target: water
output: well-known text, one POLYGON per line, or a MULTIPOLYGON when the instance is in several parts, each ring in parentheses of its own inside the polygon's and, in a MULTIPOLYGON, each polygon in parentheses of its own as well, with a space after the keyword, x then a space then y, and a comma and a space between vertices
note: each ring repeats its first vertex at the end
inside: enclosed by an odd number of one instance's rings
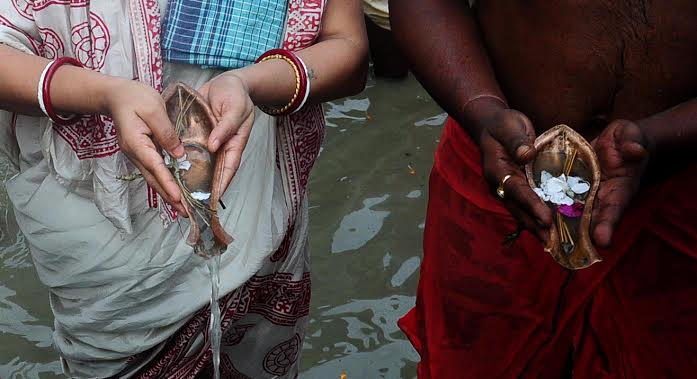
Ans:
POLYGON ((213 365, 214 365, 214 379, 220 379, 220 357, 221 335, 221 317, 220 308, 218 302, 219 296, 218 292, 220 279, 219 279, 220 255, 216 255, 206 260, 211 279, 211 297, 210 304, 211 310, 210 335, 213 365))
MULTIPOLYGON (((413 379, 419 357, 396 325, 396 321, 413 306, 421 254, 421 246, 427 194, 427 181, 444 117, 441 111, 413 79, 395 82, 370 79, 369 87, 360 95, 330 103, 325 107, 329 125, 321 154, 310 180, 310 236, 313 290, 309 329, 303 344, 300 379, 338 379, 344 370, 348 379, 400 378, 413 379)), ((40 285, 21 235, 15 223, 4 192, 0 185, 0 379, 62 378, 60 365, 51 345, 52 318, 46 290, 40 285)), ((0 158, 0 180, 11 174, 0 158)))

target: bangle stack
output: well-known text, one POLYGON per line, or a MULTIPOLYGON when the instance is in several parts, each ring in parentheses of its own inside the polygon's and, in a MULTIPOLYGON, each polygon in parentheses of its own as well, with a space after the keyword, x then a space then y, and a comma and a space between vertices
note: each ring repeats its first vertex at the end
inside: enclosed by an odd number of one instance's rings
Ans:
POLYGON ((67 57, 62 57, 48 63, 41 74, 38 85, 37 92, 37 97, 39 105, 43 113, 54 123, 58 125, 65 126, 72 124, 82 117, 78 115, 67 116, 69 117, 58 115, 55 111, 53 107, 50 95, 50 88, 53 77, 58 68, 67 64, 79 67, 84 67, 80 62, 73 58, 67 57))
POLYGON ((296 112, 303 108, 309 96, 310 90, 310 77, 308 69, 305 63, 297 55, 290 51, 282 49, 272 49, 263 54, 257 59, 255 63, 259 63, 273 59, 281 59, 288 63, 292 68, 295 76, 296 84, 295 91, 290 101, 282 107, 278 108, 274 108, 267 106, 259 106, 260 109, 266 113, 275 116, 285 116, 296 112))

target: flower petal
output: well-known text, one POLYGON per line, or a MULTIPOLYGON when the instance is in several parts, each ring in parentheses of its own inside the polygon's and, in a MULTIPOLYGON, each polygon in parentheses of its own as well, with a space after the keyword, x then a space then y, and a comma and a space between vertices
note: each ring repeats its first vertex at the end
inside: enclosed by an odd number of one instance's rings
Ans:
POLYGON ((560 205, 558 208, 559 212, 564 215, 568 217, 576 218, 581 216, 583 212, 583 204, 577 203, 572 204, 574 205, 560 205))
POLYGON ((565 192, 568 187, 565 181, 562 180, 558 178, 552 178, 547 182, 547 186, 546 191, 549 194, 561 193, 565 192))
POLYGON ((581 181, 573 185, 570 185, 572 191, 577 194, 582 194, 586 193, 590 189, 590 185, 589 183, 584 181, 581 181))
POLYGON ((204 201, 209 199, 211 195, 211 193, 201 192, 192 192, 191 195, 194 199, 201 201, 204 201))
POLYGON ((541 173, 541 183, 546 183, 554 176, 548 172, 543 170, 541 173))
POLYGON ((571 205, 575 202, 563 192, 557 192, 559 193, 550 194, 550 201, 555 204, 560 205, 571 205))

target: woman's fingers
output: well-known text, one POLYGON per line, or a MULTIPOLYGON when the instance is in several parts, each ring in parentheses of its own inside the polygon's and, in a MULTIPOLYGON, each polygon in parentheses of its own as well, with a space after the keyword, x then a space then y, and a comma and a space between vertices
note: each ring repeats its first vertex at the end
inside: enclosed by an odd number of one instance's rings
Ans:
POLYGON ((138 162, 134 161, 134 163, 143 176, 143 177, 148 184, 149 185, 156 190, 159 195, 169 204, 173 206, 183 217, 188 217, 183 205, 180 201, 174 201, 168 194, 160 185, 154 175, 148 171, 145 167, 138 162))
POLYGON ((226 190, 237 171, 240 165, 242 155, 249 138, 254 121, 254 113, 252 112, 242 124, 235 135, 224 145, 224 164, 221 181, 221 194, 226 190))
POLYGON ((250 116, 253 117, 253 112, 249 109, 233 109, 224 113, 210 135, 208 141, 208 147, 211 152, 216 152, 220 147, 224 145, 236 135, 237 135, 241 126, 250 116))
POLYGON ((151 105, 148 110, 139 115, 143 122, 145 123, 160 147, 161 147, 171 155, 176 158, 182 157, 185 153, 184 147, 169 119, 165 109, 164 101, 160 103, 151 105))
POLYGON ((156 152, 154 148, 147 148, 145 147, 138 149, 132 153, 139 166, 151 175, 156 186, 153 187, 159 188, 159 193, 168 199, 168 202, 173 204, 181 202, 181 192, 171 173, 160 156, 156 152))
POLYGON ((130 118, 121 118, 120 121, 129 127, 125 128, 120 128, 121 132, 119 137, 120 145, 122 149, 139 169, 148 173, 152 178, 149 182, 154 188, 159 188, 158 192, 172 204, 181 203, 181 192, 170 171, 165 165, 162 157, 159 153, 152 140, 145 134, 141 131, 149 129, 140 118, 134 116, 130 118))

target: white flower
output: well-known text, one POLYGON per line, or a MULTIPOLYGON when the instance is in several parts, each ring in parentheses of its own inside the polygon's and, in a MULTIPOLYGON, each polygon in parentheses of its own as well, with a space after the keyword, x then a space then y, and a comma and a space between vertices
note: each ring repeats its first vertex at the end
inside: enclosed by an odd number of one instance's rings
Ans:
POLYGON ((204 201, 209 199, 211 195, 211 193, 203 192, 192 192, 191 195, 194 199, 201 201, 204 201))
MULTIPOLYGON (((181 157, 176 159, 177 164, 177 168, 180 170, 189 170, 191 167, 191 163, 187 158, 186 153, 185 155, 181 157)), ((165 165, 169 167, 173 166, 171 156, 165 151, 163 151, 165 165)))
POLYGON ((562 175, 555 177, 547 171, 541 171, 540 188, 533 188, 534 192, 544 201, 549 201, 558 205, 572 205, 574 202, 573 197, 578 194, 585 194, 590 188, 590 184, 582 179, 578 177, 562 175))

